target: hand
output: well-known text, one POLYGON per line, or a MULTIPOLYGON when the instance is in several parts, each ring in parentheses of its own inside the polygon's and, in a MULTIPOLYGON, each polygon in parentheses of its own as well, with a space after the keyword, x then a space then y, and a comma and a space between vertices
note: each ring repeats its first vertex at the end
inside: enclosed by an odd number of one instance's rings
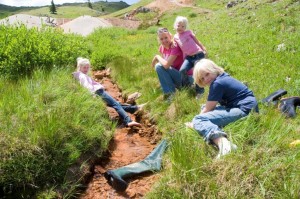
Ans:
POLYGON ((176 46, 175 47, 174 42, 172 42, 170 47, 173 48, 177 47, 176 46))
POLYGON ((154 67, 157 63, 158 61, 156 56, 158 55, 155 55, 152 61, 152 67, 154 67))
POLYGON ((203 52, 205 56, 205 58, 208 58, 208 54, 206 50, 203 51, 203 52))

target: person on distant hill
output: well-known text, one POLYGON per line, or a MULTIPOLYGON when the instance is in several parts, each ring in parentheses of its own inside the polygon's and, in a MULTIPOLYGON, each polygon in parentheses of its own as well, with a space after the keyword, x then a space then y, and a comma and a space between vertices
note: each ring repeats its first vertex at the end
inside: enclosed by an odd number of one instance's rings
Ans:
MULTIPOLYGON (((178 45, 181 49, 183 53, 185 58, 183 63, 180 68, 180 72, 183 86, 188 87, 186 86, 191 86, 191 81, 189 81, 188 74, 187 72, 194 67, 195 63, 205 57, 205 54, 207 54, 206 48, 201 43, 195 36, 195 35, 191 30, 187 30, 188 22, 187 18, 186 17, 178 16, 175 21, 174 24, 174 29, 176 30, 176 34, 174 36, 174 40, 178 45)), ((200 98, 204 92, 204 88, 198 87, 196 84, 196 99, 200 98)))
POLYGON ((143 105, 136 106, 130 105, 122 105, 118 102, 106 92, 105 91, 103 85, 95 81, 89 76, 88 75, 91 65, 89 60, 84 58, 79 57, 78 59, 77 57, 77 71, 73 73, 74 78, 79 81, 81 85, 89 90, 92 94, 96 94, 102 98, 107 105, 108 106, 113 108, 116 110, 120 117, 122 119, 126 126, 130 127, 132 126, 136 126, 140 127, 142 125, 139 123, 131 120, 131 119, 125 111, 132 113, 136 112, 136 111, 142 109, 143 105))
POLYGON ((205 141, 218 147, 219 151, 218 158, 229 153, 233 149, 237 147, 227 139, 227 134, 220 128, 248 115, 253 110, 258 111, 257 102, 255 97, 252 91, 248 89, 248 87, 225 72, 224 69, 218 66, 212 61, 208 59, 201 59, 195 66, 193 76, 196 83, 201 87, 208 86, 209 88, 209 92, 206 104, 203 106, 200 114, 195 116, 191 122, 186 123, 186 126, 195 129, 202 137, 203 135, 205 141), (216 106, 219 102, 220 106, 216 106))
MULTIPOLYGON (((173 42, 171 33, 169 32, 167 28, 158 28, 157 34, 160 44, 159 51, 162 55, 155 55, 152 61, 152 65, 155 69, 157 73, 164 95, 165 99, 170 102, 177 88, 178 89, 182 87, 181 77, 179 71, 180 67, 183 62, 183 55, 181 50, 177 44, 173 42)), ((192 71, 189 71, 188 74, 192 76, 192 71)))

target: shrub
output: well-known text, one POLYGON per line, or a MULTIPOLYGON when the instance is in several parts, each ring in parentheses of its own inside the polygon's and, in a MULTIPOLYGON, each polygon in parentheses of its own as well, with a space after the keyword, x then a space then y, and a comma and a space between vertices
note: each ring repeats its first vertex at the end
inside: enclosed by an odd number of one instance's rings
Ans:
POLYGON ((30 75, 36 68, 42 68, 48 70, 50 70, 55 67, 63 67, 67 65, 73 64, 78 56, 84 56, 88 54, 88 49, 83 38, 81 36, 71 35, 65 35, 61 30, 45 27, 40 30, 33 28, 28 30, 23 24, 16 26, 8 26, 0 25, 0 38, 2 42, 0 44, 0 74, 4 76, 8 79, 17 79, 21 77, 30 75))

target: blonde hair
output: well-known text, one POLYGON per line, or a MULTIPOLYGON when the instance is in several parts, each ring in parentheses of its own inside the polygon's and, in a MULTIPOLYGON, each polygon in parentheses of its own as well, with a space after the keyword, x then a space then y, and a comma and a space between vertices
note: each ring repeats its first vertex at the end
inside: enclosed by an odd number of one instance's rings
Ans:
POLYGON ((185 29, 187 29, 188 25, 188 19, 185 17, 181 16, 177 16, 174 23, 174 28, 176 31, 177 27, 178 22, 179 23, 183 23, 185 25, 185 29))
POLYGON ((164 28, 158 28, 157 33, 157 39, 158 43, 162 43, 161 42, 159 39, 159 35, 163 33, 167 33, 170 37, 171 38, 171 42, 174 46, 175 43, 173 39, 173 36, 172 35, 167 28, 163 27, 164 28))
POLYGON ((168 29, 164 27, 160 28, 158 28, 157 32, 157 36, 158 35, 162 33, 170 33, 168 29))
POLYGON ((214 74, 218 76, 224 73, 224 69, 216 65, 212 60, 206 59, 202 59, 196 63, 195 68, 194 66, 193 76, 195 83, 201 87, 204 87, 204 85, 202 81, 202 76, 203 78, 204 73, 209 73, 214 74))
POLYGON ((80 57, 79 57, 76 59, 77 63, 77 71, 80 71, 81 67, 88 65, 90 66, 91 65, 89 59, 80 57))

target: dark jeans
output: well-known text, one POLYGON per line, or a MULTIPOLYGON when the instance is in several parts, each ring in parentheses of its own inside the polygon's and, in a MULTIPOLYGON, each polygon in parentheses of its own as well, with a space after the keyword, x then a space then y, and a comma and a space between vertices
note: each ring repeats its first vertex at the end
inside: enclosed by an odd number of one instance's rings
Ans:
POLYGON ((118 102, 106 92, 105 93, 104 89, 100 89, 95 92, 95 93, 101 97, 103 99, 107 106, 114 108, 117 112, 122 120, 126 125, 133 120, 131 120, 131 119, 126 112, 133 113, 136 111, 137 111, 138 107, 137 106, 129 105, 122 105, 118 102))
POLYGON ((155 69, 157 73, 160 83, 161 86, 164 94, 170 94, 175 93, 176 89, 181 87, 181 76, 178 70, 174 69, 175 68, 170 67, 167 69, 166 69, 159 63, 155 65, 155 69))
MULTIPOLYGON (((180 72, 182 80, 182 84, 184 87, 191 86, 191 81, 190 83, 189 78, 187 72, 194 67, 195 63, 200 60, 204 58, 205 56, 206 55, 202 52, 201 52, 197 54, 192 56, 186 56, 186 57, 182 65, 181 64, 180 72)), ((197 95, 198 93, 200 94, 204 93, 204 88, 202 88, 197 85, 196 86, 196 91, 197 95)))

